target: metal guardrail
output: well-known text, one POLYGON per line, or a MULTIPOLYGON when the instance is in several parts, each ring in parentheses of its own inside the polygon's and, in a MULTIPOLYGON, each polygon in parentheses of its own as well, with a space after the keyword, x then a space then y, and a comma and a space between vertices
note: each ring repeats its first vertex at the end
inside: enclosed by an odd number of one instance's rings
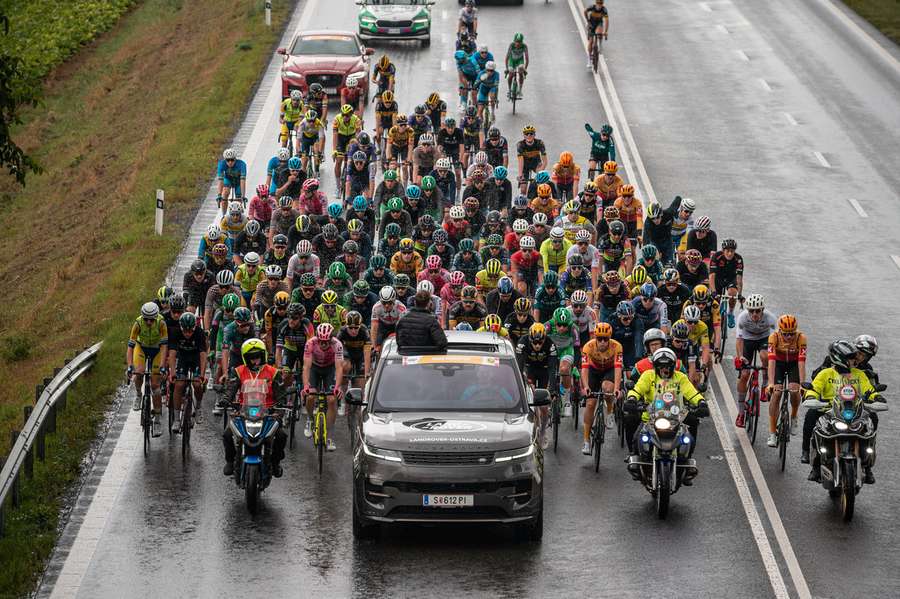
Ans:
POLYGON ((12 430, 11 450, 0 472, 0 537, 3 537, 4 519, 3 514, 7 496, 11 496, 12 507, 18 507, 20 500, 20 471, 24 467, 26 478, 32 478, 35 450, 39 460, 43 461, 45 457, 45 434, 55 432, 57 411, 65 408, 67 390, 82 374, 92 367, 102 344, 99 342, 87 348, 65 364, 62 368, 56 369, 52 378, 45 378, 43 384, 37 386, 35 404, 24 408, 25 423, 21 431, 12 430))

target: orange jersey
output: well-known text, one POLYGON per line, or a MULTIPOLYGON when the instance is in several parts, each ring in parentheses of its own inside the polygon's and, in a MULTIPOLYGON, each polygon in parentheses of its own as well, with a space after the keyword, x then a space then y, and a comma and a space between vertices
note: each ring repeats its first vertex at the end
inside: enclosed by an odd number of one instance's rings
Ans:
POLYGON ((625 198, 620 196, 615 200, 614 205, 619 211, 620 219, 623 222, 632 222, 643 223, 643 210, 640 201, 635 197, 628 203, 625 202, 625 198))
POLYGON ((551 180, 555 183, 568 184, 574 182, 574 178, 580 178, 580 166, 573 164, 568 167, 561 166, 558 162, 553 167, 551 173, 551 180))
POLYGON ((600 199, 608 203, 614 201, 618 196, 618 188, 623 185, 624 181, 616 174, 610 183, 605 175, 601 174, 596 177, 594 181, 597 188, 597 194, 600 199))
POLYGON ((622 368, 623 364, 623 352, 621 344, 617 341, 613 339, 609 339, 608 348, 604 351, 600 350, 597 339, 591 339, 582 347, 582 369, 590 368, 595 370, 604 371, 614 368, 622 368))
POLYGON ((806 362, 807 342, 804 334, 798 333, 790 339, 784 337, 780 331, 776 331, 768 337, 768 355, 776 360, 784 362, 806 362))
POLYGON ((539 198, 534 198, 529 205, 534 212, 541 212, 547 215, 548 219, 552 222, 559 214, 561 203, 555 199, 549 197, 549 201, 544 205, 539 198))

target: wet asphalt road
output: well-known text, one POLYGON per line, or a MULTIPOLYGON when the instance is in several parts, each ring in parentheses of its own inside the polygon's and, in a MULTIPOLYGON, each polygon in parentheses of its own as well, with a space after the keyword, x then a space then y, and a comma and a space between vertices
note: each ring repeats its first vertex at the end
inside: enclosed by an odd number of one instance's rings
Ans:
MULTIPOLYGON (((712 420, 704 421, 696 454, 701 473, 693 487, 680 490, 667 521, 656 521, 650 496, 626 474, 621 449, 607 445, 599 475, 580 452, 580 436, 567 427, 558 454, 547 453, 545 535, 541 545, 517 545, 500 527, 399 528, 375 542, 355 543, 350 530, 350 475, 347 430, 342 419, 336 428, 338 451, 328 455, 325 474, 316 477, 311 446, 304 438, 284 462, 285 475, 266 490, 261 514, 251 519, 232 480, 221 476, 221 421, 208 416, 195 433, 190 460, 181 462, 180 444, 163 437, 147 460, 133 447, 140 428, 124 407, 116 454, 127 451, 120 487, 111 500, 92 556, 70 553, 79 522, 77 510, 39 594, 50 594, 66 559, 86 561, 78 597, 235 596, 264 589, 272 596, 454 596, 547 597, 577 593, 591 596, 768 597, 773 590, 712 420)), ((811 3, 756 2, 751 9, 728 2, 636 1, 612 5, 613 25, 604 54, 657 196, 666 204, 676 192, 695 199, 721 237, 734 236, 747 265, 746 290, 766 293, 773 311, 794 311, 811 341, 813 362, 833 335, 877 334, 885 356, 897 356, 900 344, 886 335, 895 328, 900 276, 889 255, 899 255, 895 164, 900 148, 899 78, 811 3), (869 216, 863 220, 846 200, 857 199, 869 216), (817 150, 831 166, 826 169, 814 155, 817 150)), ((852 526, 842 525, 824 490, 805 481, 806 468, 796 461, 799 443, 792 444, 792 461, 784 475, 777 471, 774 454, 758 438, 756 453, 813 596, 894 596, 900 579, 896 569, 885 569, 885 558, 900 544, 890 509, 899 488, 897 451, 882 440, 876 486, 863 489, 852 526)), ((525 31, 533 62, 516 117, 501 103, 499 125, 513 144, 522 125, 534 121, 552 156, 571 148, 584 168, 587 145, 583 122, 603 123, 603 109, 585 62, 568 4, 558 0, 549 5, 531 0, 522 8, 482 8, 479 38, 501 56, 514 31, 525 31)), ((447 99, 455 96, 452 48, 456 3, 442 0, 435 7, 432 45, 374 43, 378 55, 387 50, 398 66, 398 99, 406 112, 436 89, 447 99)), ((346 0, 318 5, 306 27, 354 28, 356 7, 346 0)), ((266 144, 250 161, 250 181, 255 185, 273 148, 266 144)), ((882 439, 896 438, 897 416, 882 417, 882 439)), ((247 119, 268 119, 264 139, 275 139, 274 122, 251 109, 247 119)), ((881 357, 883 381, 895 388, 900 382, 881 357)), ((774 554, 794 596, 782 555, 774 554)), ((89 506, 92 484, 78 503, 89 506)), ((212 217, 206 210, 194 234, 212 217)), ((733 447, 731 426, 724 446, 733 447)), ((775 545, 770 526, 763 531, 775 545)))

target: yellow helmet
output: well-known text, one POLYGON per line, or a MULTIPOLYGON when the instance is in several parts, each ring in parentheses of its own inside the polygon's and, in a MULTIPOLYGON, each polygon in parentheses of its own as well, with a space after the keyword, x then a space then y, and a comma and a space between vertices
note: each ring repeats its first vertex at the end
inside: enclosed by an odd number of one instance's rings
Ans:
POLYGON ((485 317, 484 323, 484 327, 494 332, 499 332, 500 328, 502 327, 502 323, 499 315, 495 314, 490 314, 485 317))
POLYGON ((546 328, 544 324, 539 322, 534 322, 536 323, 532 324, 529 330, 529 336, 533 339, 543 339, 546 334, 546 328))
POLYGON ((399 243, 399 247, 400 251, 409 250, 414 250, 414 241, 410 238, 402 238, 399 243))
POLYGON ((537 196, 544 198, 550 197, 552 190, 549 184, 543 183, 537 186, 537 196))
POLYGON ((501 272, 502 265, 500 261, 496 258, 492 258, 487 261, 486 266, 486 271, 488 275, 493 277, 498 276, 501 272))
POLYGON ((389 103, 393 102, 394 96, 393 92, 390 90, 386 90, 382 93, 381 98, 383 103, 389 103))
POLYGON ((560 155, 559 160, 559 165, 566 167, 573 165, 574 158, 572 153, 567 151, 563 151, 560 155))
POLYGON ((290 295, 285 291, 280 291, 275 294, 274 299, 274 305, 280 307, 286 307, 290 302, 290 295))
POLYGON ((635 191, 633 185, 625 184, 619 187, 619 194, 624 197, 630 197, 634 195, 635 191))
POLYGON ((692 297, 693 302, 705 302, 709 300, 709 288, 705 285, 699 284, 694 287, 692 297))
POLYGON ((378 67, 383 70, 387 68, 391 63, 391 62, 389 58, 386 54, 381 56, 378 63, 378 67))
POLYGON ((603 170, 605 174, 616 174, 618 167, 616 161, 606 161, 603 166, 603 170))
POLYGON ((326 305, 332 305, 336 304, 338 298, 336 292, 332 290, 326 290, 322 295, 322 303, 326 305))
POLYGON ((611 338, 613 332, 612 327, 609 323, 605 322, 598 322, 594 329, 594 333, 595 337, 608 339, 611 338))
POLYGON ((777 322, 779 331, 782 333, 796 333, 798 325, 797 324, 797 318, 789 314, 785 314, 780 316, 777 322))
POLYGON ((633 286, 637 286, 641 285, 647 281, 648 277, 646 269, 641 265, 636 265, 631 274, 631 282, 633 286))
POLYGON ((440 97, 437 92, 433 92, 427 97, 426 104, 430 106, 436 106, 440 101, 440 97))

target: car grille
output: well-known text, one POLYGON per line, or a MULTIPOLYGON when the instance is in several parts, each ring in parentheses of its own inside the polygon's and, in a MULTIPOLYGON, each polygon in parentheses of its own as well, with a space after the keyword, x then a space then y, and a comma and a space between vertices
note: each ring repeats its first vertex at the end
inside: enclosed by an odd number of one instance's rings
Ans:
POLYGON ((404 462, 408 464, 417 465, 485 465, 492 464, 494 459, 494 452, 402 452, 404 462))
POLYGON ((476 506, 451 508, 437 507, 411 506, 398 506, 390 511, 388 517, 398 518, 409 517, 433 517, 438 519, 447 516, 460 517, 465 516, 474 518, 493 519, 502 519, 507 517, 507 513, 502 508, 491 506, 476 506))
POLYGON ((343 80, 343 76, 338 74, 320 74, 316 75, 307 75, 306 80, 308 85, 315 83, 319 83, 326 88, 338 88, 341 84, 343 80))
POLYGON ((378 28, 407 28, 412 26, 412 21, 410 20, 393 21, 389 20, 378 20, 376 24, 378 28))

